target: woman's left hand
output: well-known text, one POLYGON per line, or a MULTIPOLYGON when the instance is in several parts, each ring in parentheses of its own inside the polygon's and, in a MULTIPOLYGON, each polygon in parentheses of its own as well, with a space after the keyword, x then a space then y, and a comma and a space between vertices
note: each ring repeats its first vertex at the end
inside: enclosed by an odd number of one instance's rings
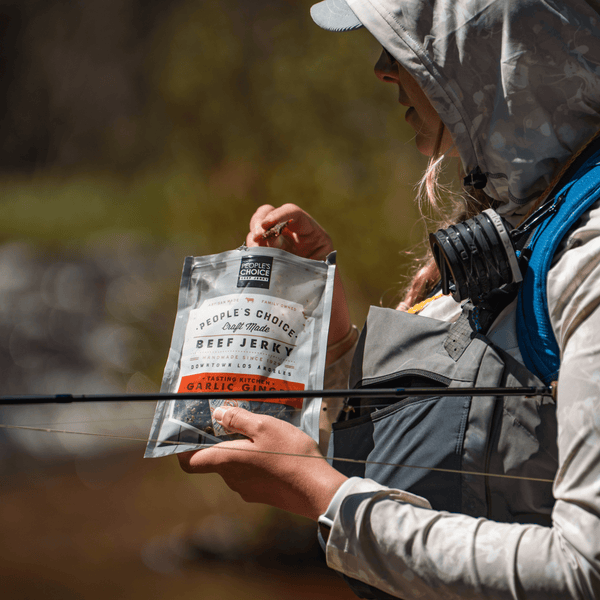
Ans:
POLYGON ((290 423, 265 415, 255 414, 238 407, 216 409, 213 417, 228 430, 244 434, 248 439, 224 442, 210 448, 184 453, 178 455, 182 469, 189 473, 219 473, 230 488, 239 493, 246 502, 260 502, 317 520, 325 511, 338 488, 347 478, 330 466, 319 451, 317 443, 309 436, 290 423))

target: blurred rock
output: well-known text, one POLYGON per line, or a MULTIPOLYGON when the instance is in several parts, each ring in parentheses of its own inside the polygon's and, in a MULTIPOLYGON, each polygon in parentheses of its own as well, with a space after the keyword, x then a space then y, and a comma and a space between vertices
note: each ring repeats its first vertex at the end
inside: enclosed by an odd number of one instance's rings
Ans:
MULTIPOLYGON (((91 246, 87 253, 67 252, 47 253, 24 242, 10 243, 0 247, 0 356, 1 390, 4 395, 49 394, 90 394, 158 391, 161 373, 167 353, 174 313, 176 289, 173 283, 173 265, 169 263, 168 272, 160 266, 165 247, 148 247, 130 240, 98 255, 91 246)), ((153 404, 96 403, 83 405, 29 405, 22 407, 4 407, 0 413, 1 423, 74 430, 109 435, 123 435, 145 439, 153 412, 153 404)), ((114 450, 125 443, 115 439, 3 429, 0 436, 47 460, 65 456, 91 455, 114 450)))

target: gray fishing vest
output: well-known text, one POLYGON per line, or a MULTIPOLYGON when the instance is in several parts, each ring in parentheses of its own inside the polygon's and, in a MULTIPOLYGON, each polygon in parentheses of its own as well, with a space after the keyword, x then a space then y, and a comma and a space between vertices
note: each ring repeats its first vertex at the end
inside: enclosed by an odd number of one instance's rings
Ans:
MULTIPOLYGON (((552 483, 528 480, 528 478, 553 480, 558 466, 556 436, 556 404, 551 397, 471 397, 466 393, 462 396, 405 397, 398 399, 364 398, 348 406, 334 426, 330 445, 334 467, 345 475, 369 478, 387 486, 411 492, 427 499, 434 509, 487 518, 497 521, 550 525, 553 504, 552 483), (339 462, 335 458, 363 459, 365 463, 339 462), (502 478, 492 475, 511 475, 525 479, 502 478), (451 471, 434 471, 432 467, 451 471)), ((515 359, 479 332, 476 316, 464 312, 455 324, 389 309, 371 307, 353 362, 350 378, 350 388, 415 387, 497 387, 543 386, 542 382, 515 359)), ((344 576, 358 596, 364 598, 392 598, 385 592, 344 576)))

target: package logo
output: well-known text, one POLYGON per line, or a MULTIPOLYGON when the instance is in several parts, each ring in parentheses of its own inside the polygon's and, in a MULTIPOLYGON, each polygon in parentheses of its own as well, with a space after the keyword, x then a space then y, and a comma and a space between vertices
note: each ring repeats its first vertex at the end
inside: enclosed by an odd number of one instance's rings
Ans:
POLYGON ((237 287, 246 287, 263 288, 268 289, 270 285, 271 275, 272 271, 273 257, 256 255, 242 257, 238 276, 237 287))

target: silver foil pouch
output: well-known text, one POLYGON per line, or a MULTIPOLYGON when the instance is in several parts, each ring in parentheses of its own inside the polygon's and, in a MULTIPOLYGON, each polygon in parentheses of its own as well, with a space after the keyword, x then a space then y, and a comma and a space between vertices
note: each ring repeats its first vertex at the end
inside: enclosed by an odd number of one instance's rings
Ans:
POLYGON ((224 441, 239 438, 240 434, 228 433, 212 417, 215 408, 222 405, 240 406, 252 412, 266 414, 291 422, 318 442, 321 399, 294 398, 260 401, 235 398, 224 400, 210 399, 210 392, 298 391, 322 388, 335 272, 335 252, 322 261, 304 259, 275 248, 242 248, 214 255, 186 258, 181 281, 177 313, 171 345, 160 392, 181 392, 181 400, 158 401, 144 457, 157 457, 196 449, 224 441), (206 399, 185 399, 186 393, 207 393, 206 399))

